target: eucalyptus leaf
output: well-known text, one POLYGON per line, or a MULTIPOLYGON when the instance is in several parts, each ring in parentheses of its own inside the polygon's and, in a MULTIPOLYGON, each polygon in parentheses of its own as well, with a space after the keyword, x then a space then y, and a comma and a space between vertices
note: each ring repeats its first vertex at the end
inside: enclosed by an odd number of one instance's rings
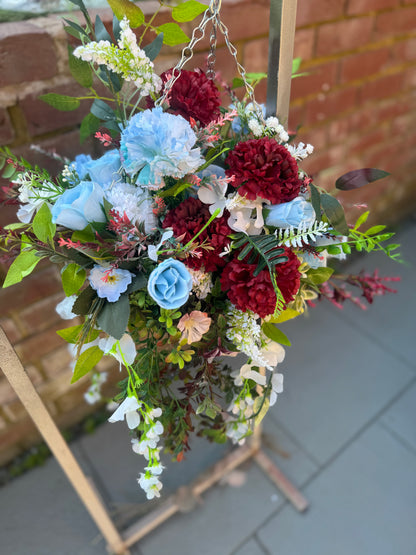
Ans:
POLYGON ((64 20, 68 25, 68 27, 65 27, 65 31, 75 37, 81 39, 81 37, 85 37, 89 39, 89 36, 85 29, 76 23, 70 20, 64 18, 64 20), (69 31, 71 30, 72 32, 69 31))
POLYGON ((314 210, 316 217, 316 219, 319 223, 321 220, 321 203, 320 196, 321 196, 317 188, 311 183, 309 184, 311 195, 311 203, 314 210))
POLYGON ((326 193, 320 195, 321 206, 332 227, 337 231, 343 235, 348 236, 349 234, 349 229, 345 219, 344 211, 341 205, 337 199, 330 195, 326 193))
POLYGON ((128 287, 125 294, 129 294, 146 287, 147 283, 146 275, 142 274, 137 274, 133 279, 131 283, 128 287))
POLYGON ((122 294, 117 302, 106 302, 98 315, 97 320, 98 326, 106 333, 119 340, 125 332, 128 324, 130 313, 130 309, 129 298, 127 294, 122 294))
POLYGON ((72 308, 72 312, 78 315, 85 315, 89 313, 93 302, 97 297, 96 292, 89 284, 80 294, 77 298, 72 308))
POLYGON ((100 99, 96 99, 93 103, 90 110, 92 114, 101 120, 105 122, 111 120, 115 120, 115 113, 107 103, 100 99))
POLYGON ((163 45, 163 40, 164 36, 162 32, 157 35, 157 36, 151 43, 145 46, 143 50, 148 58, 152 61, 156 58, 160 51, 163 45))
POLYGON ((390 175, 389 173, 382 170, 377 169, 373 168, 362 168, 364 169, 354 170, 349 172, 343 175, 337 179, 335 184, 336 188, 346 191, 356 189, 361 187, 367 184, 381 179, 390 175))
POLYGON ((311 268, 307 273, 308 278, 314 285, 319 285, 325 282, 330 278, 334 271, 331 267, 320 267, 315 269, 311 268))
POLYGON ((103 351, 97 346, 92 346, 81 353, 76 363, 72 379, 71 384, 76 382, 94 368, 98 363, 104 355, 103 351))
POLYGON ((104 24, 101 19, 97 14, 96 16, 94 28, 97 41, 101 41, 101 40, 110 42, 110 44, 114 43, 104 24))

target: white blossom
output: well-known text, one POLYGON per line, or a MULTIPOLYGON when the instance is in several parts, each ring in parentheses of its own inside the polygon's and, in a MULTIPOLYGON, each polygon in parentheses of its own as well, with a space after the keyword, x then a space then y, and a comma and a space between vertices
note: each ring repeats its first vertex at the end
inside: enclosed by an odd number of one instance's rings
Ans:
POLYGON ((283 374, 279 373, 275 373, 272 377, 271 383, 272 387, 272 390, 270 396, 270 405, 268 406, 272 406, 276 403, 277 399, 277 395, 283 392, 283 381, 284 377, 283 374))
POLYGON ((56 305, 55 309, 59 316, 63 319, 72 319, 78 317, 72 310, 74 303, 77 298, 75 294, 65 298, 60 302, 56 305))
POLYGON ((113 414, 108 420, 109 422, 113 423, 117 421, 123 421, 125 417, 129 429, 134 429, 138 427, 140 423, 140 415, 137 410, 141 407, 141 405, 135 396, 130 396, 125 399, 119 406, 113 414))

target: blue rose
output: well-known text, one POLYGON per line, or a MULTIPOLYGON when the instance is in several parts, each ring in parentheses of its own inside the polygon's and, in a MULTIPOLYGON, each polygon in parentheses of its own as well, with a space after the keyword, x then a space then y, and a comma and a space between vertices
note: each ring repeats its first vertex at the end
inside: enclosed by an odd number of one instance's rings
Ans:
POLYGON ((104 192, 100 186, 92 182, 87 181, 83 181, 78 185, 65 191, 58 199, 52 208, 52 222, 62 225, 72 230, 83 230, 89 223, 96 222, 105 222, 106 218, 102 206, 103 202, 104 192))
POLYGON ((285 229, 290 227, 299 228, 301 225, 306 227, 312 224, 316 218, 314 210, 311 204, 302 197, 298 197, 289 202, 266 207, 266 214, 265 221, 267 225, 285 229))
POLYGON ((192 286, 192 279, 191 275, 184 264, 177 260, 171 258, 164 261, 155 268, 149 276, 148 287, 148 291, 150 295, 157 303, 161 308, 170 309, 177 309, 187 302, 192 286))
POLYGON ((91 180, 103 187, 107 185, 110 185, 115 182, 120 182, 122 178, 119 172, 121 166, 120 153, 116 150, 112 150, 105 153, 103 156, 96 160, 90 160, 83 166, 89 175, 91 180))

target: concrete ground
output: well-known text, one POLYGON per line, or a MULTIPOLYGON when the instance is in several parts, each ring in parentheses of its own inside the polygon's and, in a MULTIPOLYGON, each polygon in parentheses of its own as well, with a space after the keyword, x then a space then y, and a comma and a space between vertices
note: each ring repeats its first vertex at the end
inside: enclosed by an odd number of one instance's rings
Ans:
MULTIPOLYGON (((310 508, 303 514, 297 513, 256 465, 250 461, 225 481, 204 494, 199 504, 190 511, 176 515, 131 548, 134 555, 416 555, 416 347, 415 310, 416 225, 414 220, 401 230, 398 236, 407 265, 398 265, 383 256, 371 255, 354 262, 349 269, 354 270, 379 268, 381 275, 402 275, 398 294, 376 299, 375 304, 365 312, 354 306, 347 306, 341 311, 324 302, 310 312, 309 317, 288 322, 284 330, 294 343, 280 369, 285 375, 285 390, 264 421, 264 444, 267 452, 310 501, 310 508)), ((51 461, 15 480, 0 490, 0 553, 4 555, 97 555, 106 553, 105 545, 93 522, 55 461, 51 461)), ((151 506, 135 484, 142 462, 131 450, 126 426, 122 424, 105 424, 94 435, 83 437, 72 446, 83 468, 93 477, 100 492, 120 527, 151 506)), ((179 464, 170 464, 165 476, 164 496, 191 480, 230 449, 197 441, 187 461, 179 464)))

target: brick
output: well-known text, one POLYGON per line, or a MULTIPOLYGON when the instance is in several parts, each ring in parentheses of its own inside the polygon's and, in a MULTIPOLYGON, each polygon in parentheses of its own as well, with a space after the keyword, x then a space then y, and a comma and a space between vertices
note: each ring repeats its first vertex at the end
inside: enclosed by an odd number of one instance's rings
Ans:
POLYGON ((0 25, 0 65, 1 85, 5 86, 46 79, 53 77, 57 71, 57 63, 54 45, 52 37, 40 28, 28 22, 4 23, 0 25))
POLYGON ((384 130, 379 128, 372 131, 366 134, 359 136, 358 140, 353 142, 350 146, 349 152, 353 154, 357 154, 362 153, 372 147, 379 145, 384 142, 386 137, 384 130))
POLYGON ((344 59, 341 63, 341 82, 344 83, 360 79, 364 79, 368 76, 378 73, 386 67, 390 58, 390 48, 382 48, 382 49, 366 52, 350 56, 344 59))
POLYGON ((399 4, 399 0, 349 0, 348 5, 347 11, 347 15, 353 15, 362 14, 371 11, 377 11, 390 8, 396 8, 399 4))
POLYGON ((305 121, 305 104, 300 104, 302 105, 290 106, 289 117, 289 123, 288 127, 291 132, 295 133, 298 128, 304 125, 305 121))
POLYGON ((332 55, 344 51, 350 51, 365 45, 370 42, 373 25, 373 17, 364 17, 322 25, 318 30, 316 56, 321 56, 332 55))
POLYGON ((0 109, 0 146, 8 144, 12 142, 15 136, 13 128, 8 114, 5 109, 0 109))
MULTIPOLYGON (((320 128, 316 128, 307 132, 300 131, 298 135, 295 140, 296 143, 301 141, 306 144, 311 143, 314 147, 314 153, 318 153, 325 149, 327 145, 327 126, 320 128)), ((314 157, 314 154, 310 155, 314 157)))
MULTIPOLYGON (((40 94, 36 94, 28 96, 21 100, 19 104, 27 123, 27 127, 29 132, 32 136, 36 136, 67 127, 73 127, 80 123, 89 112, 91 101, 81 101, 80 107, 72 111, 60 111, 47 104, 38 98, 40 94)), ((84 96, 86 90, 71 81, 67 84, 59 87, 48 88, 44 93, 56 93, 71 96, 84 96)))
POLYGON ((400 73, 397 74, 389 75, 364 84, 360 91, 359 97, 361 103, 371 100, 379 100, 383 98, 392 97, 399 94, 402 90, 404 79, 404 74, 400 73))
POLYGON ((302 167, 309 175, 314 176, 323 170, 327 169, 330 165, 330 156, 328 152, 321 153, 317 153, 310 156, 302 162, 302 167))
POLYGON ((53 327, 36 334, 16 344, 15 349, 20 359, 22 360, 23 364, 30 362, 35 362, 62 345, 62 339, 55 333, 57 329, 59 329, 63 326, 55 324, 53 327))
POLYGON ((7 379, 4 376, 2 372, 0 375, 0 404, 3 405, 12 401, 16 399, 16 395, 13 390, 7 379))
POLYGON ((13 311, 18 311, 35 302, 49 295, 62 291, 61 281, 59 275, 55 266, 46 266, 41 270, 37 271, 25 278, 23 282, 13 286, 9 289, 0 289, 0 305, 4 316, 13 311))
POLYGON ((21 340, 22 335, 20 331, 13 320, 9 318, 0 318, 0 326, 6 334, 8 339, 12 345, 16 343, 20 338, 21 340))
POLYGON ((319 66, 310 68, 307 69, 308 75, 297 78, 292 81, 291 90, 291 98, 295 99, 317 94, 321 92, 328 92, 336 85, 338 64, 336 61, 319 66))
POLYGON ((19 315, 19 320, 26 329, 28 334, 33 334, 33 330, 40 331, 45 329, 54 323, 62 323, 62 327, 68 327, 71 325, 76 325, 76 322, 66 322, 62 320, 55 310, 56 305, 62 300, 63 295, 53 295, 40 300, 21 311, 19 315))
POLYGON ((300 57, 304 61, 312 60, 315 40, 315 28, 311 29, 301 29, 297 30, 295 34, 294 53, 294 58, 300 57))
POLYGON ((244 44, 244 62, 243 64, 247 72, 267 72, 268 64, 268 48, 269 46, 267 38, 250 41, 244 44))
POLYGON ((73 360, 66 343, 64 340, 60 339, 60 346, 53 351, 44 356, 41 361, 43 370, 48 378, 54 379, 61 372, 67 372, 69 367, 73 360))
POLYGON ((310 24, 335 19, 343 15, 343 2, 331 0, 315 0, 312 2, 309 0, 298 0, 297 15, 297 26, 299 27, 310 24))
POLYGON ((2 445, 1 449, 0 450, 0 466, 3 466, 7 464, 20 454, 21 450, 18 446, 14 445, 11 446, 7 448, 3 446, 2 438, 0 435, 0 445, 2 445))
POLYGON ((409 136, 414 133, 415 125, 415 118, 414 114, 409 113, 398 117, 392 122, 392 126, 391 130, 394 135, 409 136))
POLYGON ((409 109, 408 101, 404 101, 398 102, 396 98, 382 103, 378 108, 378 112, 377 119, 381 122, 388 121, 398 117, 403 114, 407 113, 409 109))
POLYGON ((402 33, 413 32, 416 27, 416 6, 394 10, 395 11, 382 13, 377 16, 375 27, 377 37, 383 38, 389 35, 398 35, 402 33))
POLYGON ((327 94, 320 94, 316 99, 309 102, 306 107, 306 125, 312 125, 325 121, 325 120, 338 115, 354 107, 356 102, 357 90, 354 88, 350 88, 327 94))
POLYGON ((395 45, 393 51, 393 57, 396 63, 401 63, 404 61, 412 61, 416 60, 416 38, 411 38, 400 42, 395 45))

